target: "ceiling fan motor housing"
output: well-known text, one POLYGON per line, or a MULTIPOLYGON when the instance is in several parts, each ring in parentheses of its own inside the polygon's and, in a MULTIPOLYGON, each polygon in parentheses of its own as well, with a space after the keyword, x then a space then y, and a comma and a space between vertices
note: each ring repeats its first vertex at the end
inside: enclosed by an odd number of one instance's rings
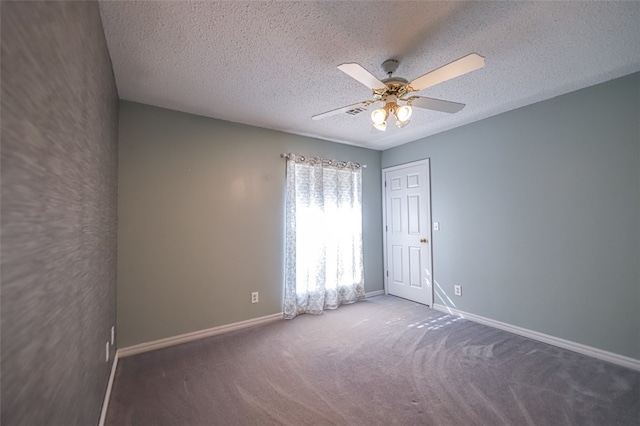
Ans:
POLYGON ((374 89, 373 92, 374 99, 379 100, 384 100, 387 96, 391 95, 399 98, 403 96, 409 92, 408 82, 406 79, 397 77, 392 77, 387 79, 382 80, 386 86, 384 89, 374 89))
POLYGON ((391 95, 399 98, 400 97, 407 93, 408 83, 406 79, 398 77, 392 77, 392 74, 398 69, 399 61, 394 59, 389 59, 382 63, 382 68, 389 77, 381 81, 387 86, 383 90, 378 89, 374 89, 373 92, 374 99, 386 101, 387 96, 391 95))

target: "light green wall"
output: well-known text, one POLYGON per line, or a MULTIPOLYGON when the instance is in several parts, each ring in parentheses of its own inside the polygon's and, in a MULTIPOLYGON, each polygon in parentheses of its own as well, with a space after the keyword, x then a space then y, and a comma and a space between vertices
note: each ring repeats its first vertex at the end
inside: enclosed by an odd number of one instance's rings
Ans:
MULTIPOLYGON (((506 113, 383 152, 381 165, 388 167, 424 158, 431 158, 433 221, 440 222, 441 230, 433 233, 434 279, 451 300, 446 302, 461 310, 627 356, 640 359, 640 126, 640 73, 628 76, 506 113), (454 284, 462 285, 463 297, 452 296, 454 284)), ((436 295, 436 303, 443 303, 436 295)))
POLYGON ((368 165, 363 174, 363 223, 365 286, 367 292, 382 289, 382 241, 380 152, 211 119, 123 101, 120 107, 118 234, 118 346, 123 347, 276 313, 282 312, 284 191, 285 187, 285 161, 279 157, 281 153, 288 152, 361 162, 368 165), (260 292, 260 303, 250 304, 251 291, 260 292))

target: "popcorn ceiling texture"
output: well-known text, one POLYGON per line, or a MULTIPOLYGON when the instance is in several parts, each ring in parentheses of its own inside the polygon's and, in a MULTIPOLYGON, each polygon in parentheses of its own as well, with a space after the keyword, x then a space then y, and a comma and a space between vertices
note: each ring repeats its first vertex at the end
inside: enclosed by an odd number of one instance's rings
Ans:
POLYGON ((110 346, 110 361, 105 363, 105 344, 110 338, 110 327, 115 324, 117 170, 117 94, 97 4, 93 2, 6 2, 1 3, 2 76, 1 219, 1 344, 2 410, 0 422, 4 425, 86 425, 98 423, 115 348, 110 346))
POLYGON ((254 1, 154 2, 100 1, 100 8, 119 92, 122 99, 205 116, 381 150, 618 77, 640 71, 640 2, 498 2, 328 1, 258 2, 254 1), (486 58, 486 67, 419 93, 425 96, 466 103, 466 108, 453 115, 416 108, 410 125, 400 129, 391 124, 385 132, 371 133, 370 111, 353 116, 343 114, 317 121, 310 120, 313 115, 369 99, 372 91, 335 68, 345 62, 358 62, 380 79, 386 77, 380 64, 391 57, 401 61, 395 75, 411 80, 474 51, 486 58))

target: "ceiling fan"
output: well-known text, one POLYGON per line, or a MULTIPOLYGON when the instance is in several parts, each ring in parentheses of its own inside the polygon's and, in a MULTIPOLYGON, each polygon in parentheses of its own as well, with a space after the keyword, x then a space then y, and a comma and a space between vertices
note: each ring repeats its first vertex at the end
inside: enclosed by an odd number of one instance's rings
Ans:
POLYGON ((360 65, 356 63, 347 63, 337 66, 340 70, 369 88, 373 93, 373 99, 360 102, 312 116, 314 121, 345 112, 350 115, 356 115, 367 110, 370 105, 379 102, 383 103, 382 107, 373 111, 371 117, 374 128, 385 132, 388 118, 393 114, 397 127, 404 127, 409 123, 412 112, 411 106, 454 114, 464 108, 465 104, 426 97, 412 95, 412 93, 418 92, 446 81, 484 67, 485 63, 484 58, 476 53, 472 53, 410 81, 391 75, 398 69, 399 61, 392 59, 383 62, 382 67, 388 77, 381 81, 360 65))

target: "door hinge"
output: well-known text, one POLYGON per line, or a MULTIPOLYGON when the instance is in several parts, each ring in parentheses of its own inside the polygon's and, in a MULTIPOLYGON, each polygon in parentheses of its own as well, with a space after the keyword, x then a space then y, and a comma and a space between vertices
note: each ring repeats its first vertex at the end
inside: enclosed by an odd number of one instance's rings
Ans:
POLYGON ((389 226, 385 225, 385 232, 388 232, 388 227, 389 226))
POLYGON ((388 278, 389 274, 388 269, 386 272, 386 275, 388 278))
POLYGON ((385 180, 384 184, 385 188, 387 187, 387 183, 385 180))

